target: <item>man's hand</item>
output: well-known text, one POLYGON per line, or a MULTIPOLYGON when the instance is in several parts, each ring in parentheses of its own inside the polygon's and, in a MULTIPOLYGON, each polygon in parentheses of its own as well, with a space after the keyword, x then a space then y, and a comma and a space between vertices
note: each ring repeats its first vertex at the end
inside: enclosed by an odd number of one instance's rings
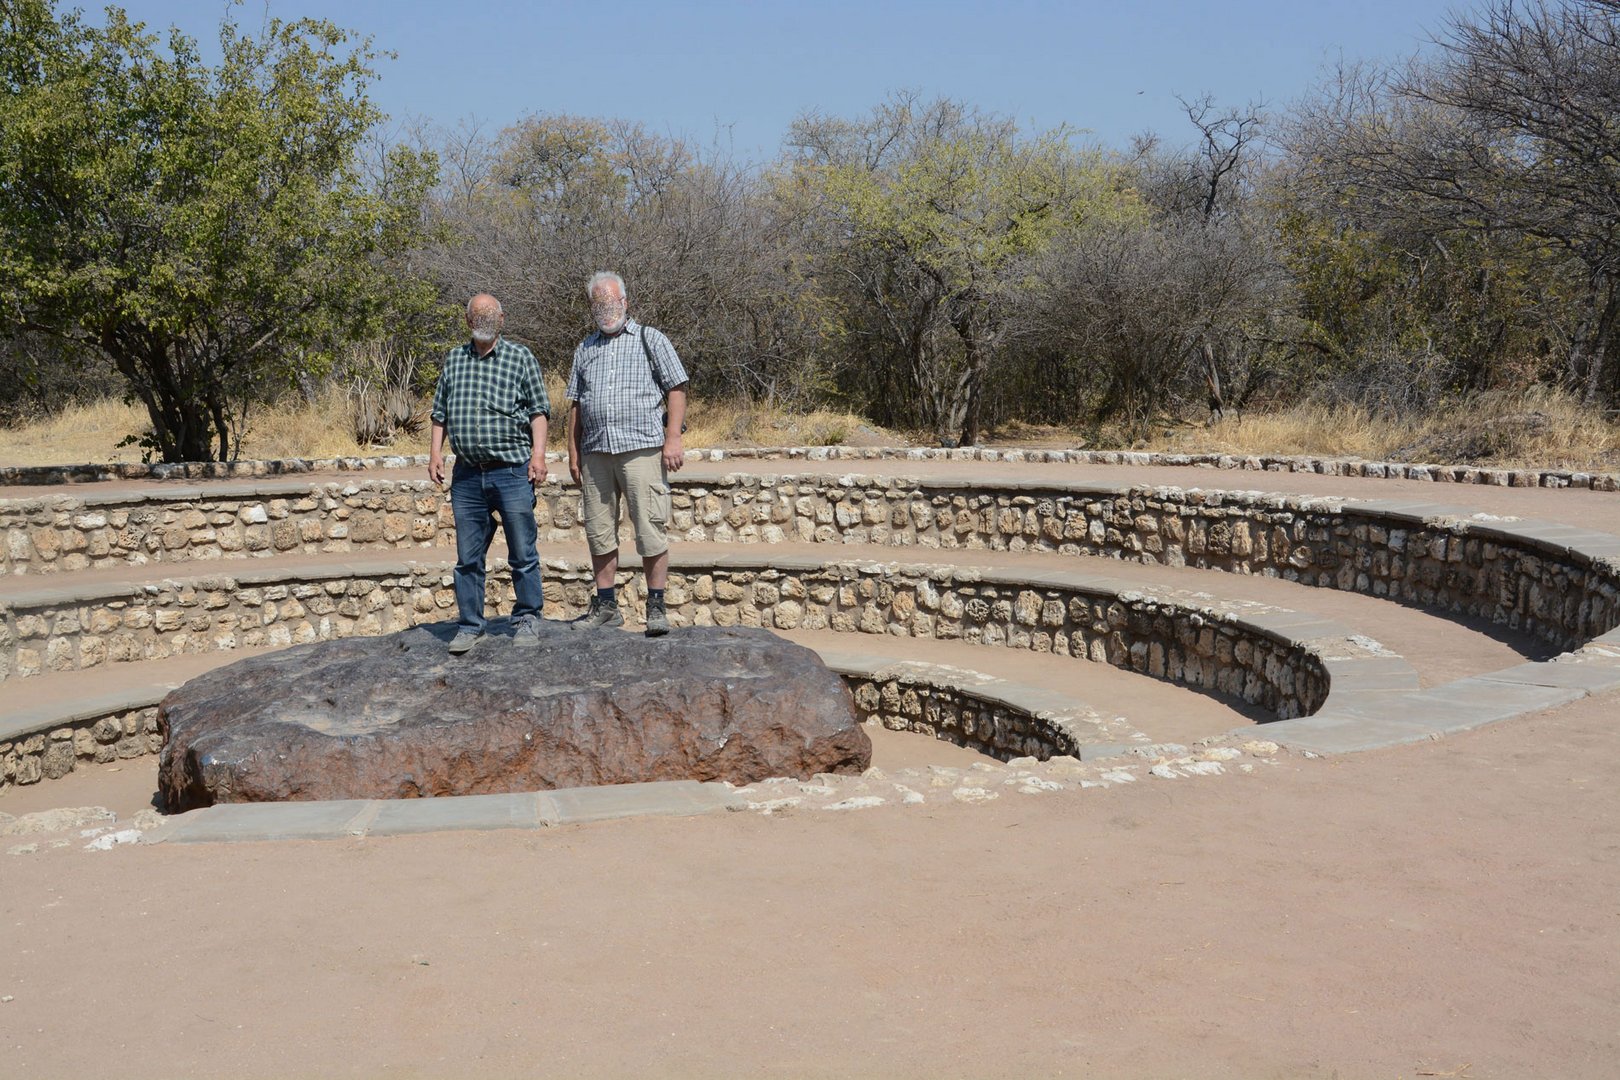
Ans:
POLYGON ((573 483, 577 486, 582 485, 582 474, 577 454, 571 454, 569 458, 569 472, 573 483))
POLYGON ((430 460, 428 466, 428 475, 431 482, 442 485, 444 481, 444 463, 442 454, 435 453, 430 455, 430 460))
POLYGON ((684 453, 681 436, 677 434, 667 435, 663 446, 662 459, 664 467, 671 472, 677 472, 684 466, 684 453))
POLYGON ((548 474, 548 466, 543 449, 531 455, 528 471, 529 479, 537 486, 544 483, 548 474))

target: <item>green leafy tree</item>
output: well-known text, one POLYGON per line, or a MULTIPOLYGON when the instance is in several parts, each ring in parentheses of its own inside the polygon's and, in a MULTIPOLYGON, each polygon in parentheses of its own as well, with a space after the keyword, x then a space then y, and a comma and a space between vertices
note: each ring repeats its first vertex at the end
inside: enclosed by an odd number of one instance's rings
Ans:
POLYGON ((922 104, 902 94, 858 122, 807 116, 796 122, 789 142, 795 156, 779 182, 788 213, 802 216, 822 250, 811 254, 825 287, 848 295, 850 316, 865 328, 869 351, 905 376, 879 394, 889 406, 912 401, 920 407, 916 416, 892 415, 884 419, 927 423, 945 443, 977 441, 988 366, 1016 328, 1007 321, 1008 298, 1029 286, 1028 265, 1056 236, 1079 227, 1140 217, 1140 204, 1102 157, 1076 150, 1062 129, 1025 139, 1009 121, 985 116, 948 100, 922 104))
POLYGON ((205 65, 192 38, 171 30, 165 44, 113 7, 100 28, 43 0, 18 0, 0 9, 0 299, 12 323, 79 343, 110 361, 151 416, 153 446, 166 461, 234 458, 248 406, 271 387, 324 369, 344 342, 373 338, 437 302, 433 293, 403 269, 403 255, 422 235, 421 205, 437 168, 432 155, 395 148, 365 169, 361 151, 382 116, 367 97, 376 53, 327 21, 270 21, 257 39, 227 21, 220 26, 220 63, 205 65))

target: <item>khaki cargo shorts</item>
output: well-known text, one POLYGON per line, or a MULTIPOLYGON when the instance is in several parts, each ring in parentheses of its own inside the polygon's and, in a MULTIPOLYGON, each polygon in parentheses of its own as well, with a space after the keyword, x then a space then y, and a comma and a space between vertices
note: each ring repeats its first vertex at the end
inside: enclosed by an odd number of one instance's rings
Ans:
POLYGON ((671 492, 662 462, 662 447, 656 447, 617 454, 589 453, 584 455, 581 472, 584 525, 590 552, 598 557, 619 548, 618 529, 621 495, 627 508, 638 552, 643 559, 661 554, 668 549, 666 530, 671 510, 671 492))

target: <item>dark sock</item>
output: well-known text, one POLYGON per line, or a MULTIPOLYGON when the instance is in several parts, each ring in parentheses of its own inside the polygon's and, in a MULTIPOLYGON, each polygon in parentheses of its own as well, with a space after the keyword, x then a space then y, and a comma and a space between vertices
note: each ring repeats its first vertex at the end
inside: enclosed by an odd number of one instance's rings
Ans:
POLYGON ((664 600, 665 590, 648 588, 648 599, 649 603, 654 603, 663 604, 664 600))
POLYGON ((597 595, 604 604, 616 606, 616 587, 598 588, 597 595))

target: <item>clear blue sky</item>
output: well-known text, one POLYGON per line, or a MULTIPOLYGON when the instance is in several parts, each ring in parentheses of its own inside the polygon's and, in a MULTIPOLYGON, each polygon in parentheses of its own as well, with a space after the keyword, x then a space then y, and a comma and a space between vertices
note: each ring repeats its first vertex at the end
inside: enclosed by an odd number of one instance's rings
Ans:
MULTIPOLYGON (((1460 4, 1432 0, 1361 0, 1357 4, 1285 0, 1228 0, 1212 3, 1130 2, 882 2, 680 2, 462 3, 419 0, 250 0, 230 10, 245 28, 257 28, 266 10, 277 17, 319 16, 371 36, 398 59, 384 62, 373 98, 395 118, 418 116, 448 125, 474 116, 494 130, 528 113, 557 112, 638 120, 656 130, 697 139, 728 138, 739 159, 757 162, 774 156, 793 117, 809 109, 845 116, 864 115, 891 90, 906 88, 957 98, 1039 130, 1069 123, 1107 145, 1123 147, 1134 133, 1152 129, 1178 145, 1190 132, 1174 98, 1208 92, 1229 105, 1257 99, 1284 107, 1337 58, 1396 59, 1420 49, 1460 4)), ((225 0, 127 0, 130 16, 156 27, 174 24, 208 44, 228 6, 225 0)))

